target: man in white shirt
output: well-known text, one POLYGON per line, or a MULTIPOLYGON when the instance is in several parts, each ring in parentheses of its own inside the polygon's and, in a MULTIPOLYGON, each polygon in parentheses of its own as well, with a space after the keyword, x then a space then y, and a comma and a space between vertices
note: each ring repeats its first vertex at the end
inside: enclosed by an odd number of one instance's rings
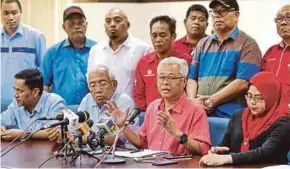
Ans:
POLYGON ((133 98, 133 94, 134 76, 135 68, 140 58, 146 54, 150 53, 153 48, 146 43, 134 37, 127 32, 130 26, 127 15, 120 9, 113 8, 106 14, 105 19, 105 30, 109 38, 109 41, 103 43, 99 43, 94 46, 90 51, 88 65, 88 69, 95 65, 102 64, 107 66, 114 72, 116 76, 116 80, 119 82, 118 86, 118 90, 124 92, 133 98))

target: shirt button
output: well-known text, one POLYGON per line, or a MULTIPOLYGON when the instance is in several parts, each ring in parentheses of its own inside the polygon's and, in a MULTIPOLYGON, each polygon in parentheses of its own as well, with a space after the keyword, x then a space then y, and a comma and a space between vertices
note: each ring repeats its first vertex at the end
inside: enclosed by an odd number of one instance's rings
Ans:
POLYGON ((161 142, 157 143, 160 145, 161 145, 161 142))
POLYGON ((162 130, 162 132, 165 132, 165 130, 162 130))

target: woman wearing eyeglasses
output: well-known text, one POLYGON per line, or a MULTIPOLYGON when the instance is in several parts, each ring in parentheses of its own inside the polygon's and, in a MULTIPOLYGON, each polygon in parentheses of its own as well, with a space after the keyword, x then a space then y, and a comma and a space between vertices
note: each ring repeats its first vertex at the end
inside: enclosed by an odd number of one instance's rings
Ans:
POLYGON ((267 72, 259 72, 250 81, 250 85, 246 97, 248 107, 234 114, 229 123, 229 125, 222 141, 218 147, 212 147, 208 154, 202 157, 199 164, 210 166, 216 166, 228 164, 245 164, 264 163, 287 164, 287 154, 290 148, 290 118, 287 106, 282 98, 281 86, 274 74, 267 72))

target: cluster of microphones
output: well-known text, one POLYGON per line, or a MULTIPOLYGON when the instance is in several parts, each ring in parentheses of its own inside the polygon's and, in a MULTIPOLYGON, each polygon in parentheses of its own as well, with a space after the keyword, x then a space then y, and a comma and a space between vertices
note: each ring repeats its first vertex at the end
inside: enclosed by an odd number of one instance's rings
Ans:
MULTIPOLYGON (((100 148, 105 148, 104 139, 104 135, 113 135, 120 131, 120 130, 114 118, 110 116, 106 116, 95 125, 98 129, 97 132, 92 130, 94 124, 93 120, 91 120, 88 112, 82 111, 76 113, 68 109, 64 109, 60 114, 54 117, 41 117, 36 120, 50 120, 59 121, 46 126, 42 127, 33 133, 28 137, 17 144, 4 153, 1 154, 1 158, 2 157, 13 149, 27 140, 34 134, 39 131, 58 126, 61 126, 61 129, 65 128, 69 132, 77 139, 73 139, 77 142, 84 137, 86 137, 86 143, 77 144, 79 146, 88 145, 92 150, 96 150, 100 148)), ((135 107, 129 115, 127 119, 123 128, 127 127, 130 124, 134 123, 136 117, 140 114, 140 110, 135 107)), ((0 151, 2 152, 12 144, 16 139, 14 139, 4 148, 0 151)), ((62 131, 61 135, 62 139, 66 138, 66 134, 62 131)), ((41 167, 46 161, 40 165, 41 167)))
MULTIPOLYGON (((110 117, 106 116, 97 123, 96 126, 98 130, 97 133, 92 130, 91 130, 94 124, 93 120, 89 119, 90 117, 88 112, 82 111, 75 113, 68 109, 64 109, 66 110, 63 110, 61 115, 57 115, 56 117, 41 117, 37 120, 58 120, 59 122, 54 123, 48 126, 43 127, 39 130, 47 129, 53 127, 59 126, 60 125, 64 125, 68 127, 68 129, 72 134, 73 135, 77 137, 83 136, 87 136, 87 143, 90 147, 92 150, 96 150, 99 146, 104 148, 104 135, 108 134, 110 135, 114 135, 119 129, 118 125, 116 123, 115 118, 110 116, 110 117)), ((125 126, 131 125, 140 113, 140 110, 136 108, 135 107, 129 115, 125 123, 125 126)))

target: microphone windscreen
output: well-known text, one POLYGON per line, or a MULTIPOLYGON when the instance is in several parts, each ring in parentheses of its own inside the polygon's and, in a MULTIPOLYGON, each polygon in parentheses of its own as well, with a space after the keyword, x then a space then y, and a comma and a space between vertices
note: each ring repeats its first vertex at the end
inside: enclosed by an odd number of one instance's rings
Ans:
POLYGON ((82 123, 88 120, 90 116, 88 112, 84 111, 79 111, 81 112, 78 112, 75 114, 79 116, 79 123, 82 123))

